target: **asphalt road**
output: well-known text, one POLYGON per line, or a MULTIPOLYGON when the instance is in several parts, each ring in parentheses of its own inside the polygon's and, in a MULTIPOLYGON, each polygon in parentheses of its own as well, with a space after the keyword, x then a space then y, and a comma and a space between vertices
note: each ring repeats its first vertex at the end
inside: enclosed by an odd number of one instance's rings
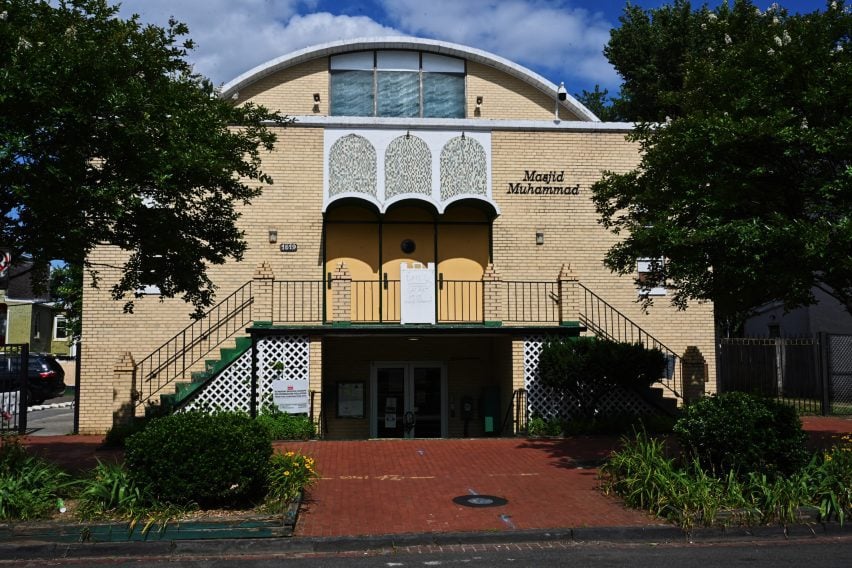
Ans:
MULTIPOLYGON (((28 435, 37 436, 45 436, 64 435, 72 433, 73 429, 73 420, 74 408, 70 405, 60 408, 48 408, 37 410, 32 408, 28 409, 27 418, 27 431, 28 435)), ((56 403, 65 403, 73 401, 73 397, 61 397, 46 401, 44 405, 50 405, 56 403)))

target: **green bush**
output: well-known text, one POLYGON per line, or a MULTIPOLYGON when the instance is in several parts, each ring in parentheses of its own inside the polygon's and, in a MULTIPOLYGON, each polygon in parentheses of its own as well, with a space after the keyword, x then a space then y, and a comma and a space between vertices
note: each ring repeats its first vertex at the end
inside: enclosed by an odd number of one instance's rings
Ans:
POLYGON ((272 405, 265 405, 261 413, 257 418, 258 423, 262 425, 269 433, 271 440, 305 440, 313 438, 316 434, 316 427, 309 417, 301 415, 292 415, 282 412, 272 405))
POLYGON ((104 446, 118 448, 124 448, 126 439, 132 435, 143 430, 147 422, 145 418, 137 418, 126 424, 116 424, 107 431, 104 440, 104 446))
POLYGON ((845 435, 841 442, 812 462, 814 468, 813 485, 812 490, 819 507, 822 520, 830 520, 834 518, 843 523, 847 515, 852 514, 852 435, 845 435))
POLYGON ((663 377, 666 366, 666 359, 663 353, 656 349, 647 349, 639 344, 622 343, 590 337, 578 337, 565 340, 548 342, 544 347, 540 356, 539 369, 542 384, 559 392, 571 395, 578 401, 580 411, 587 419, 594 416, 600 400, 617 387, 632 388, 646 388, 663 377))
POLYGON ((272 448, 268 431, 254 420, 243 414, 222 412, 210 414, 198 412, 186 412, 151 420, 144 430, 126 440, 126 464, 131 476, 137 483, 150 489, 156 500, 177 505, 195 503, 202 507, 244 505, 260 496, 263 489, 272 448))
POLYGON ((83 521, 105 517, 136 518, 154 505, 154 500, 147 490, 133 479, 123 465, 99 463, 90 476, 82 481, 79 495, 78 514, 83 521))
POLYGON ((643 432, 630 439, 625 437, 622 449, 611 455, 600 471, 604 490, 621 496, 627 505, 671 520, 687 528, 697 525, 790 523, 801 521, 802 507, 817 507, 821 521, 839 520, 841 524, 852 511, 852 437, 825 453, 816 455, 806 466, 787 476, 769 476, 763 471, 748 471, 738 476, 733 469, 721 477, 709 474, 695 457, 686 460, 667 456, 663 442, 650 438, 643 432))
POLYGON ((70 477, 55 466, 40 458, 28 455, 25 449, 16 438, 3 437, 0 441, 0 521, 13 520, 29 520, 47 517, 56 510, 58 499, 67 496, 67 491, 73 484, 70 477))
POLYGON ((535 416, 530 419, 527 425, 527 432, 529 436, 558 436, 563 434, 563 422, 559 419, 545 419, 539 416, 535 416))
POLYGON ((802 429, 800 421, 794 409, 771 400, 734 392, 705 398, 688 407, 684 415, 674 426, 674 431, 684 449, 693 453, 705 470, 721 477, 732 471, 742 478, 751 472, 763 472, 773 479, 777 474, 787 475, 798 471, 807 461, 807 453, 804 446, 806 436, 802 429))

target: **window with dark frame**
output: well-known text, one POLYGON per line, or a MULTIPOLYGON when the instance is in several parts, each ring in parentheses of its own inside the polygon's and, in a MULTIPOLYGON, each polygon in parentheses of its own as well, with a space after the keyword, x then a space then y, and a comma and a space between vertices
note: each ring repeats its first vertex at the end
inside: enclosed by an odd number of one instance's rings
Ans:
POLYGON ((367 51, 337 55, 330 58, 331 89, 330 114, 334 116, 363 116, 425 118, 465 118, 465 61, 457 58, 423 52, 385 50, 381 51, 367 51))

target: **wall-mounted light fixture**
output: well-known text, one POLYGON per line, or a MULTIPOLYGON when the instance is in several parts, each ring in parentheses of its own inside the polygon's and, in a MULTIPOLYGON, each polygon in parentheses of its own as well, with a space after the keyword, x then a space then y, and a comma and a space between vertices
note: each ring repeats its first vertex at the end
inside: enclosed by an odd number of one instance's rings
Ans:
POLYGON ((537 245, 543 245, 544 243, 544 233, 542 232, 536 232, 535 237, 536 246, 537 245))
POLYGON ((483 102, 483 97, 481 96, 477 96, 476 99, 476 109, 480 109, 483 102))
POLYGON ((276 243, 277 241, 277 230, 275 229, 269 229, 268 234, 268 242, 271 243, 276 243))
POLYGON ((315 103, 319 103, 321 99, 320 94, 318 93, 314 93, 313 96, 313 100, 315 103))

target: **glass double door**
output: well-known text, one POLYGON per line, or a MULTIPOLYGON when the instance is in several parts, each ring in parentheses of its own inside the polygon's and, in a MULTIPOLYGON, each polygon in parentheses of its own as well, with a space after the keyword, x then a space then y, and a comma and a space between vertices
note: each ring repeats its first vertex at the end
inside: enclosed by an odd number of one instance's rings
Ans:
POLYGON ((371 418, 371 436, 379 438, 437 438, 446 436, 447 421, 446 412, 447 404, 445 368, 439 363, 383 362, 373 364, 371 380, 372 403, 371 418))

